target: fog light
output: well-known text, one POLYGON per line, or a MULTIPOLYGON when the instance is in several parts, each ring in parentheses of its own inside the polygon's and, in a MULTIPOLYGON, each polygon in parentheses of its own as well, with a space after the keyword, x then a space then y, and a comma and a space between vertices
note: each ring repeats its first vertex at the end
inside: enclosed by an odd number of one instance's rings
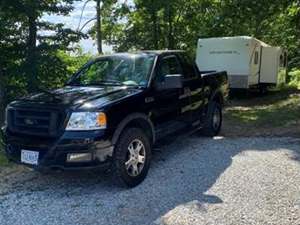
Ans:
POLYGON ((73 154, 68 154, 67 157, 67 162, 88 162, 92 160, 92 154, 90 153, 71 153, 73 154))

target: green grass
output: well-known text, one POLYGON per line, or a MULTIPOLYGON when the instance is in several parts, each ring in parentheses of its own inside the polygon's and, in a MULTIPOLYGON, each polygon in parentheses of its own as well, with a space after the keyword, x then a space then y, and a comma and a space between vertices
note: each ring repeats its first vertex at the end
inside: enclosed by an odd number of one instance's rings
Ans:
POLYGON ((2 153, 4 152, 0 152, 0 167, 5 167, 9 165, 9 163, 4 154, 2 153))
POLYGON ((250 100, 244 99, 244 102, 235 104, 227 109, 226 116, 231 122, 240 123, 240 125, 247 125, 259 127, 277 127, 288 126, 296 123, 300 121, 300 94, 298 90, 285 89, 274 91, 267 95, 268 96, 260 97, 250 98, 250 100))

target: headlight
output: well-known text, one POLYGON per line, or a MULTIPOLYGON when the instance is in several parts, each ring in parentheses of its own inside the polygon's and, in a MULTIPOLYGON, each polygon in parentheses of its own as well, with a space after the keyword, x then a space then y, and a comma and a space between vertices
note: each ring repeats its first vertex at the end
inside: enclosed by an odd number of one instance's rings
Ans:
POLYGON ((107 121, 105 113, 101 112, 73 112, 71 116, 67 125, 66 130, 71 131, 81 131, 94 130, 105 129, 107 124, 107 121))

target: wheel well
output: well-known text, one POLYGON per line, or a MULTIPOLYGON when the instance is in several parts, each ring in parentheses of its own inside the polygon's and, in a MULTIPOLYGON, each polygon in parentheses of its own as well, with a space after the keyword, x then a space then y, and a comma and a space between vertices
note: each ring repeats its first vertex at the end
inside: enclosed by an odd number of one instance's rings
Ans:
POLYGON ((215 102, 220 103, 218 104, 222 105, 224 104, 224 100, 222 94, 220 93, 216 93, 218 94, 215 94, 212 100, 215 102))
POLYGON ((139 118, 136 119, 134 119, 128 123, 125 127, 126 128, 132 127, 137 128, 139 128, 143 130, 149 139, 152 144, 154 142, 154 138, 153 129, 149 123, 149 122, 143 119, 139 118))
POLYGON ((119 139, 120 136, 126 128, 132 127, 135 128, 139 128, 143 130, 149 139, 151 144, 154 144, 155 140, 155 133, 154 126, 151 121, 148 117, 147 115, 140 113, 133 113, 129 115, 120 122, 118 126, 114 132, 112 139, 112 144, 115 145, 119 139))

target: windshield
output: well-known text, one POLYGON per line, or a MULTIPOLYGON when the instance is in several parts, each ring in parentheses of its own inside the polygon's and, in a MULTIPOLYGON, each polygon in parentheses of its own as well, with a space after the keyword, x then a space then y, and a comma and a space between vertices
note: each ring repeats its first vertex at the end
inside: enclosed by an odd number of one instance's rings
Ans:
POLYGON ((125 54, 123 55, 117 55, 105 57, 100 58, 88 64, 81 69, 71 80, 68 84, 71 85, 80 85, 84 86, 93 85, 114 85, 141 86, 145 87, 148 83, 149 76, 151 72, 154 61, 155 56, 147 54, 125 54))

